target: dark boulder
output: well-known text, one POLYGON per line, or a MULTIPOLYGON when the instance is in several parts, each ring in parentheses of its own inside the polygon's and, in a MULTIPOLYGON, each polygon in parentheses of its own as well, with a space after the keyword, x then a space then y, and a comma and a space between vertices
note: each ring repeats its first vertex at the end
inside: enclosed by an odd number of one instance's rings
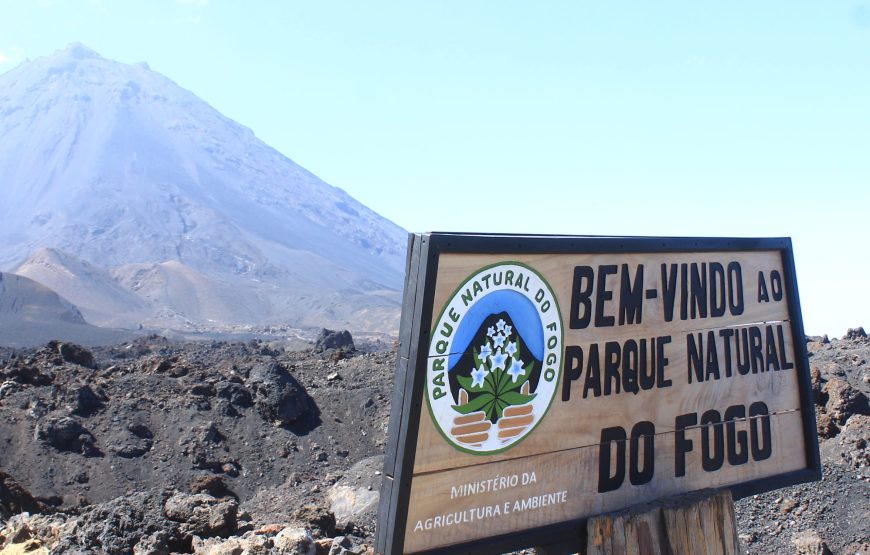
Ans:
POLYGON ((315 343, 314 351, 318 353, 323 353, 335 350, 354 351, 355 348, 351 334, 346 330, 338 331, 326 329, 322 329, 315 343))
POLYGON ((109 449, 118 456, 124 458, 134 458, 142 456, 152 448, 153 442, 153 435, 151 431, 145 424, 139 423, 130 423, 124 428, 110 435, 106 441, 109 449))
POLYGON ((93 369, 97 367, 92 353, 88 350, 78 345, 70 343, 57 343, 57 351, 64 361, 93 369))
POLYGON ((254 405, 265 420, 278 421, 284 424, 293 424, 309 412, 312 406, 313 402, 303 387, 287 370, 284 366, 274 362, 255 365, 251 370, 248 381, 255 393, 254 405))
POLYGON ((36 427, 36 438, 60 451, 66 451, 80 453, 87 456, 94 456, 99 455, 93 436, 85 429, 79 421, 71 417, 47 417, 36 427))
POLYGON ((852 415, 857 414, 870 415, 870 406, 866 395, 853 387, 847 382, 837 378, 833 378, 823 387, 823 393, 827 394, 828 398, 826 406, 826 412, 836 424, 840 425, 844 424, 852 415))
POLYGON ((79 416, 91 416, 100 410, 103 406, 103 400, 87 385, 72 388, 67 394, 67 399, 72 413, 79 416))

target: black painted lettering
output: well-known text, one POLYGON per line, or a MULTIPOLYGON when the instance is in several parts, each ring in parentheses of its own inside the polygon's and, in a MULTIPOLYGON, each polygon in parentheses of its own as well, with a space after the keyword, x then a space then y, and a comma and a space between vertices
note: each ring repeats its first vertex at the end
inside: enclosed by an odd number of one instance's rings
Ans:
POLYGON ((659 336, 656 341, 656 365, 657 387, 660 388, 669 387, 672 385, 672 381, 664 378, 664 371, 669 362, 668 358, 665 356, 664 351, 665 345, 671 343, 671 336, 659 336))
POLYGON ((710 316, 715 318, 723 316, 727 308, 726 297, 725 270, 721 263, 713 262, 710 265, 710 316))
POLYGON ((783 287, 781 274, 777 270, 773 270, 770 275, 771 285, 771 291, 774 301, 778 302, 783 299, 783 287))
POLYGON ((751 359, 752 373, 757 373, 760 371, 764 371, 764 358, 762 350, 762 336, 761 332, 757 327, 753 326, 748 329, 750 344, 751 359))
POLYGON ((661 264, 661 277, 663 300, 664 318, 667 323, 673 320, 676 295, 677 271, 677 264, 671 264, 669 269, 668 264, 661 264))
POLYGON ((768 459, 772 453, 772 441, 770 420, 768 406, 764 403, 759 401, 752 404, 749 409, 750 425, 751 450, 753 460, 759 461, 768 459), (757 430, 760 426, 761 431, 757 430))
POLYGON ((708 311, 707 263, 691 263, 691 319, 702 318, 706 318, 708 311))
POLYGON ((758 271, 758 303, 766 302, 770 302, 770 298, 768 292, 766 283, 766 279, 763 271, 758 271))
POLYGON ((582 329, 587 328, 591 320, 592 312, 591 294, 592 294, 594 272, 592 268, 588 266, 575 266, 574 271, 570 311, 569 326, 572 329, 582 329))
POLYGON ((646 421, 636 423, 631 432, 630 451, 629 478, 632 485, 640 485, 650 482, 654 474, 654 451, 655 428, 652 422, 646 421), (641 438, 643 441, 643 466, 641 470, 639 464, 639 452, 641 445, 641 438))
POLYGON ((697 413, 690 413, 677 416, 675 420, 675 477, 680 477, 685 476, 686 462, 686 454, 694 449, 692 440, 686 438, 685 429, 689 427, 697 425, 697 413))
POLYGON ((736 316, 742 314, 744 310, 744 298, 743 291, 742 270, 739 262, 730 262, 727 267, 728 298, 729 310, 731 314, 736 316))
POLYGON ((652 389, 655 385, 655 348, 649 348, 650 355, 654 358, 647 363, 647 339, 641 339, 638 346, 639 352, 638 356, 639 362, 639 378, 641 389, 646 390, 652 389))
POLYGON ((587 398, 590 388, 596 398, 601 396, 601 383, 599 359, 599 352, 598 345, 594 343, 589 346, 589 353, 586 371, 586 376, 584 386, 583 399, 587 398))
POLYGON ((723 338, 724 353, 724 365, 726 377, 732 377, 731 337, 734 335, 734 330, 730 328, 726 328, 719 331, 719 336, 723 338))
POLYGON ((765 328, 765 367, 767 371, 773 370, 778 372, 780 369, 780 363, 779 356, 776 350, 776 341, 774 331, 772 325, 767 325, 765 328))
POLYGON ((625 477, 625 455, 626 433, 623 428, 619 426, 602 429, 599 450, 599 471, 598 492, 600 493, 617 490, 622 484, 625 477), (612 456, 612 446, 615 446, 616 454, 612 456), (613 464, 615 458, 615 468, 611 468, 613 464))
POLYGON ((604 395, 610 395, 612 391, 612 384, 615 384, 615 393, 620 393, 620 379, 619 370, 621 362, 621 348, 618 342, 613 341, 605 342, 604 384, 604 395))
POLYGON ((688 303, 689 299, 688 282, 688 264, 683 262, 680 266, 680 319, 684 321, 688 319, 688 303))
POLYGON ((613 299, 613 292, 607 289, 607 277, 617 273, 617 265, 604 265, 598 267, 596 294, 595 321, 595 327, 613 327, 615 322, 615 317, 605 315, 605 303, 613 299))
POLYGON ((623 264, 621 268, 621 278, 619 308, 619 325, 632 324, 638 324, 642 323, 643 278, 644 268, 642 264, 639 264, 636 271, 633 285, 631 281, 628 264, 623 264))
POLYGON ((718 359, 717 345, 715 339, 715 332, 711 330, 707 334, 707 345, 705 371, 705 380, 716 379, 720 379, 720 371, 718 359))
POLYGON ((639 357, 637 340, 629 339, 624 344, 622 350, 622 386, 624 391, 637 394, 639 390, 638 383, 638 377, 639 357))
POLYGON ((693 333, 687 334, 687 351, 688 381, 689 384, 693 383, 693 374, 696 382, 704 382, 703 361, 703 337, 702 333, 697 333, 697 344, 693 333))
POLYGON ((702 468, 707 472, 719 470, 722 466, 725 457, 724 436, 719 412, 715 410, 708 410, 701 416, 702 468), (713 437, 713 446, 711 452, 710 440, 711 430, 713 437))
POLYGON ((725 410, 724 421, 726 422, 727 444, 728 445, 727 456, 729 465, 738 466, 747 463, 749 458, 749 451, 747 433, 746 431, 737 432, 736 427, 735 419, 741 419, 745 418, 746 411, 744 405, 734 405, 725 410))
POLYGON ((747 375, 751 369, 751 359, 748 335, 748 330, 744 328, 735 333, 735 342, 737 358, 737 370, 740 375, 747 375))
POLYGON ((577 346, 566 346, 565 351, 564 375, 562 387, 562 401, 568 401, 570 397, 572 382, 580 378, 582 372, 583 358, 583 351, 581 347, 577 346))
POLYGON ((778 340, 779 352, 781 359, 780 365, 782 370, 789 370, 794 368, 794 363, 790 362, 787 358, 787 352, 785 346, 785 341, 783 327, 782 325, 777 325, 777 336, 778 340))

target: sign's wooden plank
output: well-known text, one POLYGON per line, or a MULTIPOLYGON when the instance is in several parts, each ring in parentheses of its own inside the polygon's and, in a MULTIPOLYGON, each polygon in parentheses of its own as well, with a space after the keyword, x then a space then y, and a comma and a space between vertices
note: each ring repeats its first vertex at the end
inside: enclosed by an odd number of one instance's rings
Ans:
MULTIPOLYGON (((622 485, 613 491, 599 492, 601 449, 599 445, 415 476, 412 487, 405 538, 405 552, 411 553, 428 548, 456 544, 528 528, 620 510, 638 504, 688 491, 722 487, 806 468, 801 416, 797 411, 769 416, 770 454, 763 460, 753 460, 750 437, 749 460, 739 465, 728 464, 728 430, 723 430, 724 459, 718 470, 704 470, 701 426, 686 430, 682 438, 675 431, 654 436, 654 479, 645 484, 631 485, 628 467, 622 485), (691 441, 693 448, 685 453, 685 476, 675 476, 685 447, 677 448, 681 440, 691 441)), ((750 422, 736 422, 736 432, 752 433, 750 422)), ((715 432, 709 432, 708 455, 714 457, 715 432)), ((625 449, 625 465, 630 466, 630 444, 625 449)), ((763 433, 764 426, 758 424, 757 434, 763 433)))
MULTIPOLYGON (((725 340, 719 335, 721 328, 701 333, 704 342, 711 332, 717 343, 719 364, 719 378, 707 374, 706 353, 702 382, 697 381, 696 365, 690 366, 687 346, 688 336, 672 336, 673 341, 665 349, 669 362, 662 376, 671 385, 639 390, 637 394, 624 391, 620 385, 620 393, 616 393, 616 383, 612 381, 611 395, 602 394, 596 397, 590 387, 584 399, 587 371, 583 372, 578 379, 571 381, 568 400, 564 400, 562 383, 546 417, 532 435, 506 453, 486 456, 461 452, 445 442, 429 415, 428 405, 421 410, 415 474, 543 453, 599 443, 602 429, 618 425, 629 431, 638 421, 651 421, 657 433, 672 430, 677 415, 697 412, 699 420, 705 411, 715 409, 723 412, 732 405, 740 405, 749 411, 749 402, 763 401, 771 413, 800 409, 799 387, 794 365, 796 358, 789 321, 775 324, 724 328, 740 336, 754 329, 762 336, 763 350, 770 328, 773 338, 771 349, 777 351, 776 362, 770 357, 770 370, 761 371, 761 363, 754 374, 751 367, 738 369, 738 356, 733 343, 730 347, 731 367, 725 364, 725 340), (780 348, 779 336, 784 340, 780 348)), ((589 344, 580 344, 587 353, 589 344)), ((697 334, 691 334, 697 346, 697 334)))
MULTIPOLYGON (((400 418, 391 420, 391 434, 399 439, 386 464, 395 478, 381 503, 378 549, 390 555, 402 552, 485 552, 523 547, 530 538, 574 548, 586 518, 666 496, 724 486, 739 496, 819 478, 820 466, 791 245, 789 239, 703 239, 540 237, 431 234, 418 236, 412 244, 426 245, 408 267, 416 294, 405 303, 414 316, 402 339, 408 340, 400 418)), ((712 531, 734 525, 724 508, 702 505, 679 518, 712 531)), ((643 530, 648 522, 619 517, 618 530, 601 549, 627 553, 635 548, 620 541, 628 532, 664 544, 643 530)), ((717 549, 695 544, 701 537, 687 538, 686 550, 717 549)))

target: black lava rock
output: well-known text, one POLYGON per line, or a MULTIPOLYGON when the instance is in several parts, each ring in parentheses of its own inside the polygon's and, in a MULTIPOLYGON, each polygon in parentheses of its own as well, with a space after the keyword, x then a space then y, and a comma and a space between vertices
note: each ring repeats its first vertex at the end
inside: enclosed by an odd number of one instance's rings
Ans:
POLYGON ((86 349, 78 345, 70 343, 57 343, 57 350, 64 361, 74 364, 93 369, 97 367, 92 353, 86 349))
POLYGON ((249 391, 241 384, 229 381, 222 381, 215 384, 215 389, 218 397, 228 400, 233 406, 240 408, 250 408, 253 404, 252 398, 249 391))
POLYGON ((68 399, 73 414, 81 416, 89 416, 94 414, 100 410, 103 406, 103 402, 100 398, 88 385, 72 388, 68 394, 68 399))
POLYGON ((36 438, 60 451, 76 452, 88 456, 94 456, 100 454, 94 443, 94 438, 82 425, 79 421, 71 417, 47 417, 36 428, 36 438))
POLYGON ((336 350, 352 351, 356 349, 351 335, 347 330, 338 331, 326 329, 322 329, 315 343, 314 351, 320 353, 336 350))
POLYGON ((271 421, 279 421, 284 424, 293 424, 310 410, 313 402, 301 384, 280 363, 265 363, 256 365, 250 370, 249 383, 255 391, 255 405, 264 419, 271 421))

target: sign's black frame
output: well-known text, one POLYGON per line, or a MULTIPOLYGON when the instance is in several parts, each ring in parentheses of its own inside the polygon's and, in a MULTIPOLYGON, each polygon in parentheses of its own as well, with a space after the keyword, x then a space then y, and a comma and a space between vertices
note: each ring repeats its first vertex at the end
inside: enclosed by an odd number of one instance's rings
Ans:
MULTIPOLYGON (((821 467, 804 330, 802 321, 791 238, 714 238, 577 236, 434 233, 409 234, 405 284, 390 422, 380 497, 375 552, 387 555, 402 554, 424 389, 425 374, 439 256, 446 253, 479 254, 569 254, 716 252, 743 251, 779 251, 782 259, 783 276, 796 361, 807 462, 805 469, 741 483, 728 488, 735 500, 762 492, 821 479, 821 467)), ((500 553, 535 546, 551 546, 547 553, 574 552, 584 547, 586 519, 579 519, 427 551, 430 555, 500 553)))

